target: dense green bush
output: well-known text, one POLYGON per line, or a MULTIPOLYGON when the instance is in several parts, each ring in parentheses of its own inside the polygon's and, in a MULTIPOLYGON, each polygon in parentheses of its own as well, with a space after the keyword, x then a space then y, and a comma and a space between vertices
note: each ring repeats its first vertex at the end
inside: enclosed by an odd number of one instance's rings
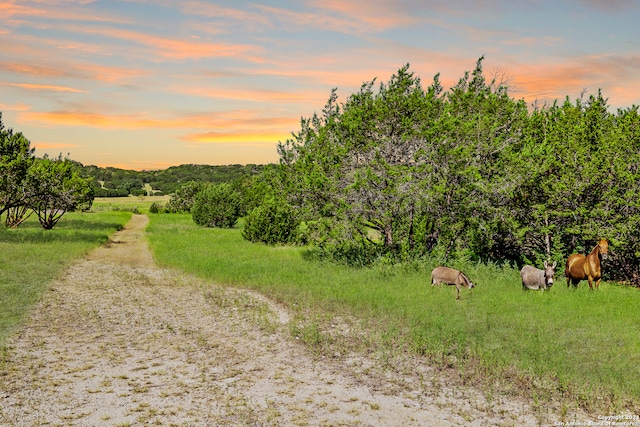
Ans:
POLYGON ((166 210, 171 213, 186 212, 190 212, 194 204, 196 196, 199 193, 205 188, 205 184, 203 182, 191 181, 179 187, 170 197, 170 200, 166 206, 166 210))
POLYGON ((157 202, 153 202, 150 207, 149 210, 150 213, 161 213, 165 211, 164 207, 161 204, 157 202))
POLYGON ((234 226, 240 216, 240 197, 237 191, 228 183, 208 185, 196 195, 192 212, 192 216, 195 223, 202 226, 230 228, 234 226))
POLYGON ((296 240, 296 230, 299 223, 292 207, 284 202, 272 198, 266 200, 263 204, 253 209, 245 218, 245 222, 242 234, 245 239, 254 242, 262 242, 267 244, 292 243, 296 240))

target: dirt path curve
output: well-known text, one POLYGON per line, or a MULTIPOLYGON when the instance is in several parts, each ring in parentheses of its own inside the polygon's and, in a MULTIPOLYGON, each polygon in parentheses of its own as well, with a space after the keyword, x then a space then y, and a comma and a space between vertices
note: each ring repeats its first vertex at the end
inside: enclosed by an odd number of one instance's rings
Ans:
POLYGON ((8 361, 0 367, 0 426, 125 426, 148 425, 183 426, 382 426, 537 425, 529 409, 512 402, 489 402, 477 393, 438 386, 438 393, 426 392, 427 385, 418 383, 395 394, 382 384, 375 386, 353 373, 352 367, 335 360, 316 360, 286 332, 287 313, 255 294, 223 288, 155 266, 142 234, 149 218, 136 214, 125 229, 113 235, 110 243, 91 252, 54 282, 28 320, 9 343, 8 361))

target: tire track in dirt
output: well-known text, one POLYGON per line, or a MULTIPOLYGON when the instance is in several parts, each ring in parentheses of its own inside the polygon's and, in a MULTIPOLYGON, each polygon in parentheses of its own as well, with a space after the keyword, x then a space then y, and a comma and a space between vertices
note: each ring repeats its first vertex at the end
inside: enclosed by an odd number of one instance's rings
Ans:
POLYGON ((32 310, 28 319, 8 343, 9 353, 0 373, 0 426, 123 426, 146 425, 190 426, 384 426, 537 425, 531 409, 520 402, 490 402, 474 390, 443 387, 442 383, 416 384, 403 390, 364 380, 362 372, 356 374, 357 366, 376 364, 369 360, 346 364, 339 361, 315 358, 287 332, 288 313, 257 294, 229 289, 155 266, 143 236, 148 217, 136 214, 124 229, 114 234, 109 243, 80 260, 50 285, 40 304, 32 310))

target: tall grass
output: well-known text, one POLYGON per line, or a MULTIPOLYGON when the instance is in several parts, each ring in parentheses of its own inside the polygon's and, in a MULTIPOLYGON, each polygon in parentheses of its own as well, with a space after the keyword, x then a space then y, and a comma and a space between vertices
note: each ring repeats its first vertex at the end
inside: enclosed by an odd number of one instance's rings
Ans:
POLYGON ((66 213, 53 230, 43 230, 34 215, 16 229, 10 229, 0 226, 0 349, 2 348, 7 336, 39 298, 48 285, 71 261, 80 257, 93 248, 105 243, 110 235, 122 227, 131 218, 131 213, 125 211, 95 213, 66 213))
POLYGON ((437 365, 455 367, 470 379, 511 389, 516 393, 544 400, 567 399, 587 409, 613 408, 619 406, 638 408, 640 401, 640 295, 637 290, 603 282, 598 291, 590 291, 585 281, 576 289, 567 287, 561 271, 554 287, 547 292, 522 291, 518 270, 479 264, 453 265, 464 270, 478 285, 476 289, 462 291, 462 300, 456 301, 453 287, 430 287, 429 274, 433 265, 426 263, 398 267, 381 265, 373 268, 357 269, 315 261, 304 248, 256 245, 243 240, 239 230, 208 229, 197 227, 188 215, 152 215, 148 235, 156 260, 161 264, 181 269, 224 284, 255 289, 282 303, 312 322, 311 334, 313 343, 322 342, 325 328, 336 316, 352 316, 367 328, 369 344, 379 351, 410 351, 421 355, 437 365))

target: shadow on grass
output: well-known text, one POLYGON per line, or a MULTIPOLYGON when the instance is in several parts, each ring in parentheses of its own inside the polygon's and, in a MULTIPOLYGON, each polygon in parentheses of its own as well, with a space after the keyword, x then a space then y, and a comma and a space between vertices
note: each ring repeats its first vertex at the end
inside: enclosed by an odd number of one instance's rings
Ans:
POLYGON ((51 230, 44 230, 39 223, 32 221, 21 224, 17 229, 7 229, 0 226, 0 243, 27 243, 36 244, 68 242, 86 242, 99 245, 107 241, 109 236, 113 233, 123 228, 123 225, 117 222, 102 222, 98 221, 92 222, 85 219, 74 219, 63 220, 51 230))

